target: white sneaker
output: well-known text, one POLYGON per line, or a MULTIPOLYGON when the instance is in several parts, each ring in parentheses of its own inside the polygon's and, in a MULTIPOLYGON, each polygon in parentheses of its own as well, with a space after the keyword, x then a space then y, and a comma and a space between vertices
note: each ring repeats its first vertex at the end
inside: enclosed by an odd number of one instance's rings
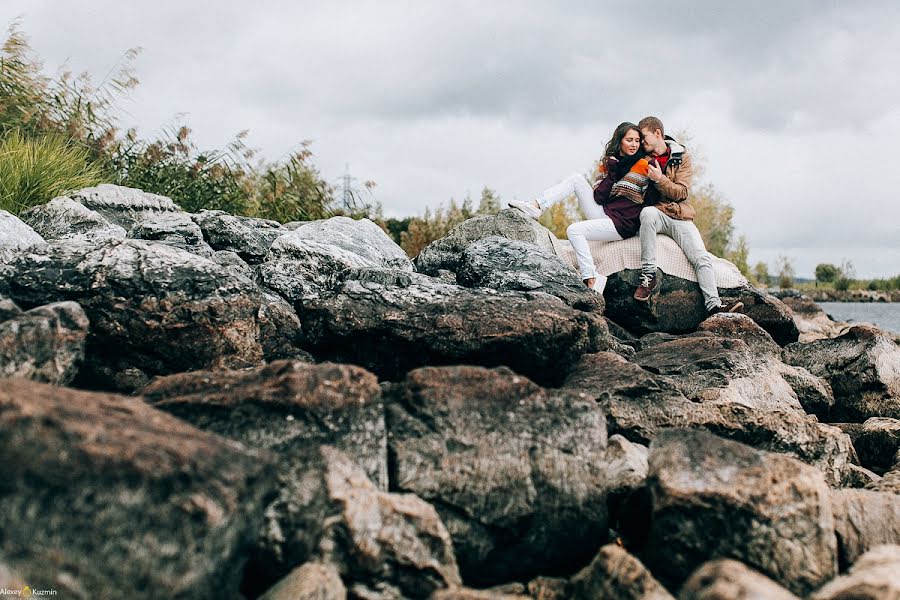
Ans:
POLYGON ((507 202, 508 206, 519 210, 527 216, 537 220, 541 215, 543 211, 539 208, 535 207, 531 202, 525 202, 513 200, 507 202))

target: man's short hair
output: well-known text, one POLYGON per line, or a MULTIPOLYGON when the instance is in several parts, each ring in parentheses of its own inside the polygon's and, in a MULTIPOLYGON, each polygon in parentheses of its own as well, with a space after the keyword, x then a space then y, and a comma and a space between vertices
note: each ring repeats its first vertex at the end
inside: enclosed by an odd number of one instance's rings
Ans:
POLYGON ((658 129, 664 137, 665 133, 664 127, 662 122, 659 118, 652 116, 647 116, 640 120, 637 127, 641 130, 647 129, 652 132, 658 129))

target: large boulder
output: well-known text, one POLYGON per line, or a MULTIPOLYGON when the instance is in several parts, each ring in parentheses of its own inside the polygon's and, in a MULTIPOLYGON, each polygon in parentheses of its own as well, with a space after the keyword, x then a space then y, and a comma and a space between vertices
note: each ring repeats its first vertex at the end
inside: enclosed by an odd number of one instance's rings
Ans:
POLYGON ((143 191, 139 189, 109 184, 101 184, 95 187, 84 188, 69 194, 69 198, 100 214, 111 223, 121 226, 127 231, 142 222, 156 217, 163 213, 180 213, 185 214, 177 204, 167 197, 143 191))
POLYGON ((680 590, 679 600, 800 600, 796 596, 764 575, 735 560, 729 559, 716 559, 705 564, 695 571, 680 590))
POLYGON ((23 252, 31 248, 45 244, 45 240, 28 225, 17 217, 4 210, 0 210, 0 264, 14 259, 23 252))
POLYGON ((214 251, 204 240, 200 227, 193 221, 188 213, 176 211, 149 215, 132 226, 128 232, 128 238, 141 239, 155 242, 186 250, 208 258, 212 258, 214 251))
POLYGON ((798 341, 803 343, 817 340, 837 337, 846 331, 849 324, 835 321, 824 312, 819 305, 809 297, 794 290, 786 290, 774 293, 783 303, 791 309, 800 334, 798 341))
POLYGON ((517 240, 533 244, 554 255, 554 235, 547 229, 534 220, 526 216, 520 211, 513 209, 505 209, 494 215, 483 215, 468 219, 453 229, 444 237, 431 243, 422 250, 415 260, 416 268, 419 272, 435 276, 441 270, 457 271, 462 253, 470 243, 492 236, 498 236, 512 240, 517 240))
POLYGON ((840 564, 844 567, 854 564, 865 552, 881 544, 900 544, 900 495, 888 492, 854 489, 832 490, 831 500, 839 551, 840 564))
POLYGON ((413 493, 435 505, 453 538, 460 569, 467 584, 493 584, 534 575, 570 572, 572 564, 587 562, 607 536, 607 469, 605 463, 606 432, 604 416, 591 399, 583 400, 572 394, 543 389, 504 367, 493 369, 461 367, 427 367, 411 372, 404 382, 390 386, 386 392, 392 486, 401 491, 413 493))
POLYGON ((810 600, 884 600, 900 598, 900 545, 894 544, 875 547, 862 556, 851 568, 849 573, 835 579, 810 596, 810 600))
POLYGON ((347 600, 347 591, 336 568, 332 565, 318 562, 308 562, 296 568, 265 593, 259 600, 347 600))
POLYGON ((111 222, 99 213, 88 208, 84 204, 77 202, 66 196, 60 196, 44 204, 33 207, 21 213, 22 219, 26 222, 47 241, 63 241, 99 243, 112 239, 124 239, 127 235, 125 228, 111 222))
POLYGON ((50 304, 22 312, 7 300, 8 305, 5 314, 0 314, 0 377, 22 377, 42 382, 65 385, 73 380, 84 356, 85 341, 88 331, 89 321, 83 310, 77 303, 69 301, 50 304), (19 314, 11 314, 13 307, 19 314))
POLYGON ((0 292, 23 306, 35 306, 63 300, 73 300, 81 305, 91 322, 84 363, 79 382, 88 387, 129 391, 146 383, 149 376, 217 366, 244 366, 256 364, 262 359, 259 318, 264 297, 254 284, 229 272, 215 263, 184 251, 137 240, 111 240, 97 246, 63 243, 41 247, 23 253, 6 265, 0 265, 0 292))
MULTIPOLYGON (((652 332, 683 333, 696 330, 699 324, 707 318, 703 298, 697 283, 674 275, 662 274, 656 291, 649 302, 639 302, 632 297, 640 282, 640 269, 627 269, 609 276, 604 293, 606 301, 606 315, 633 333, 642 334, 652 332)), ((782 346, 797 341, 799 334, 790 309, 773 296, 751 287, 746 286, 718 290, 723 303, 742 301, 745 306, 744 312, 772 336, 775 342, 782 346)))
POLYGON ((811 373, 828 381, 834 393, 835 403, 831 411, 831 420, 836 421, 862 422, 871 417, 885 417, 900 419, 900 348, 889 335, 876 327, 865 325, 857 325, 850 328, 845 334, 833 339, 825 339, 812 342, 791 344, 784 349, 784 360, 790 364, 804 367, 811 373))
POLYGON ((277 361, 256 369, 236 371, 197 371, 158 378, 140 392, 151 405, 174 415, 198 427, 239 441, 248 446, 268 449, 289 455, 303 449, 327 444, 342 450, 364 470, 369 478, 381 489, 387 490, 387 451, 383 401, 377 380, 371 373, 353 365, 311 364, 296 361, 277 361))
POLYGON ((232 215, 218 210, 202 210, 190 216, 200 228, 207 243, 216 251, 230 251, 235 253, 249 264, 258 264, 263 260, 275 239, 288 231, 276 221, 232 215))
POLYGON ((829 490, 821 472, 790 457, 761 451, 701 431, 672 429, 660 433, 651 445, 648 482, 653 500, 652 526, 647 561, 657 577, 678 585, 705 561, 716 558, 735 558, 760 571, 799 595, 805 595, 829 580, 837 573, 837 548, 829 490))
POLYGON ((873 417, 860 424, 837 424, 851 437, 861 464, 877 473, 885 473, 894 465, 895 456, 900 448, 900 420, 880 417, 873 417))
POLYGON ((690 388, 690 373, 681 380, 653 373, 613 353, 603 352, 584 356, 574 365, 564 383, 565 388, 597 401, 606 413, 610 434, 619 433, 634 442, 649 443, 663 428, 678 427, 697 428, 765 450, 788 454, 823 470, 830 485, 840 485, 848 474, 849 466, 854 456, 851 439, 838 428, 820 423, 815 418, 795 409, 777 408, 764 399, 758 403, 735 400, 712 401, 703 399, 702 392, 693 400, 681 390, 690 388))
POLYGON ((363 258, 374 266, 413 270, 412 263, 404 251, 378 226, 368 219, 355 220, 347 217, 339 216, 325 220, 315 221, 305 224, 282 236, 287 243, 302 247, 304 240, 337 247, 363 258))
POLYGON ((577 309, 602 313, 604 304, 602 295, 586 288, 578 275, 569 266, 552 253, 532 243, 504 238, 499 236, 490 236, 472 243, 464 249, 460 256, 456 277, 458 283, 468 287, 484 287, 508 291, 541 291, 560 298, 567 304, 577 309))
POLYGON ((584 353, 608 349, 612 343, 603 317, 566 306, 560 299, 542 293, 502 292, 481 288, 473 289, 441 283, 418 274, 408 285, 386 285, 348 280, 334 291, 298 304, 297 311, 303 325, 307 349, 323 359, 360 364, 386 379, 397 380, 406 372, 419 366, 449 364, 505 365, 542 383, 558 381, 563 377, 568 365, 584 353))
POLYGON ((309 561, 334 566, 353 598, 426 598, 435 590, 461 583, 450 536, 432 506, 412 494, 385 493, 372 484, 363 471, 341 451, 328 445, 309 448, 282 455, 279 461, 277 481, 280 496, 266 510, 266 525, 257 547, 251 551, 243 588, 245 595, 255 597, 289 574, 296 567, 309 561))
POLYGON ((8 378, 0 386, 0 462, 5 466, 0 494, 0 528, 3 532, 3 554, 27 581, 54 588, 64 597, 110 599, 123 597, 216 599, 237 597, 246 551, 263 521, 263 508, 274 491, 272 461, 268 454, 244 449, 240 444, 198 430, 180 420, 147 406, 141 399, 73 390, 8 378))

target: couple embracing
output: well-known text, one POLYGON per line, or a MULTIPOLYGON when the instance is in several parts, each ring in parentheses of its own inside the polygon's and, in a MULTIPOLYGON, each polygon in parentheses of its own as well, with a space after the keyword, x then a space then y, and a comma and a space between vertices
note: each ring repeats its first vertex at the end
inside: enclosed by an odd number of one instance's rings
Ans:
POLYGON ((694 268, 708 313, 739 312, 744 308, 741 302, 725 307, 718 296, 712 260, 693 221, 695 210, 687 201, 692 174, 691 159, 685 148, 671 137, 665 136, 663 122, 651 116, 642 119, 637 125, 626 122, 617 127, 598 166, 597 176, 592 186, 581 174, 573 174, 546 190, 531 202, 510 201, 509 205, 536 219, 549 207, 574 193, 587 219, 570 225, 567 230, 585 285, 602 293, 604 279, 597 274, 587 240, 607 242, 617 241, 640 235, 641 245, 641 282, 634 295, 636 300, 647 302, 659 284, 656 261, 656 233, 667 234, 679 245, 694 268))

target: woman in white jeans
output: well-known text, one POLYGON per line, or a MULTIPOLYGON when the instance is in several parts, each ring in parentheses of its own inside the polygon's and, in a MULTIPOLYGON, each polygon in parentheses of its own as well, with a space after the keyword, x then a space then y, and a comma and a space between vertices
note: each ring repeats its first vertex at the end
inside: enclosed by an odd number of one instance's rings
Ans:
POLYGON ((570 225, 567 229, 567 236, 575 252, 581 276, 586 286, 602 293, 606 278, 596 272, 593 259, 588 244, 588 240, 608 242, 622 240, 637 235, 640 227, 640 213, 648 183, 648 161, 641 147, 641 134, 636 125, 626 122, 618 126, 606 147, 604 158, 600 161, 596 178, 592 186, 581 174, 574 173, 546 190, 531 202, 509 201, 509 206, 520 210, 532 218, 538 219, 543 211, 574 193, 587 219, 570 225))

